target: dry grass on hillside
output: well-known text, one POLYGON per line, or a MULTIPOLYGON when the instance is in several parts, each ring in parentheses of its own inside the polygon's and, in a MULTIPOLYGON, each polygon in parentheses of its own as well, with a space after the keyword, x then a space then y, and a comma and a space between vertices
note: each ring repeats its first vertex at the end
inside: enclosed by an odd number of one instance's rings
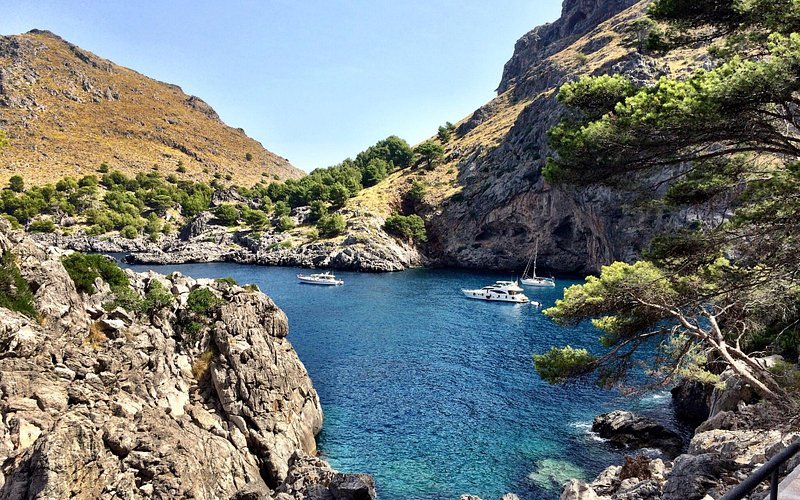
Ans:
POLYGON ((79 176, 94 173, 103 162, 128 174, 157 170, 164 175, 175 174, 180 178, 209 181, 216 175, 222 182, 251 185, 261 180, 267 181, 303 176, 287 160, 268 151, 242 131, 225 125, 210 106, 198 98, 184 94, 179 87, 156 81, 78 48, 46 31, 9 37, 0 37, 0 127, 8 133, 12 146, 0 153, 0 183, 5 183, 10 176, 20 173, 30 185, 52 182, 65 175, 79 176))

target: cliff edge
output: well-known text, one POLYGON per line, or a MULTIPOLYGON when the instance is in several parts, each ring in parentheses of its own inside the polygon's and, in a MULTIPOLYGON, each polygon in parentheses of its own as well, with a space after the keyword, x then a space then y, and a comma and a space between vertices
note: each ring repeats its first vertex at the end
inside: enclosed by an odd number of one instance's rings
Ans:
POLYGON ((313 489, 335 498, 374 498, 374 485, 370 476, 338 474, 312 455, 316 452, 315 437, 324 422, 319 400, 307 372, 287 338, 288 326, 285 314, 257 288, 174 275, 138 274, 108 265, 110 275, 92 278, 93 267, 73 258, 65 269, 64 251, 41 247, 0 219, 0 248, 4 261, 3 294, 21 296, 27 285, 33 309, 0 307, 0 471, 0 498, 138 498, 155 497, 232 498, 303 498, 313 489))

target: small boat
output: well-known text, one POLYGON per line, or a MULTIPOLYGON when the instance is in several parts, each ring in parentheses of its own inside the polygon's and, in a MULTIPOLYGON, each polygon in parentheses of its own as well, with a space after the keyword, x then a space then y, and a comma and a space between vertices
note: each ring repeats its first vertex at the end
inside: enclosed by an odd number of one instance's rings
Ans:
POLYGON ((462 293, 469 298, 479 300, 518 303, 529 303, 530 299, 524 294, 524 290, 518 285, 517 281, 497 281, 494 285, 490 285, 479 289, 462 289, 462 293))
POLYGON ((554 287, 556 286, 554 278, 540 277, 536 275, 536 263, 538 256, 538 238, 536 244, 536 248, 533 257, 529 260, 522 277, 520 281, 523 285, 537 287, 554 287), (529 277, 528 272, 531 266, 533 262, 533 273, 529 277))
POLYGON ((319 273, 307 275, 298 274, 297 277, 301 283, 317 285, 326 285, 331 286, 342 285, 344 284, 343 280, 337 278, 329 272, 319 273))

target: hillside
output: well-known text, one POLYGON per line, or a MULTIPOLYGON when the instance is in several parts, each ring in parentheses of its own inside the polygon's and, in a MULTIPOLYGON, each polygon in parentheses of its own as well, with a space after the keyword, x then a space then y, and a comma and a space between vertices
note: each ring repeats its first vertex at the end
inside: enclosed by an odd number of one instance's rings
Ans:
POLYGON ((540 266, 554 271, 587 273, 597 271, 602 264, 634 258, 656 232, 682 224, 687 215, 648 205, 639 198, 633 185, 617 190, 601 187, 575 189, 549 185, 540 174, 548 156, 547 130, 559 121, 565 111, 555 98, 560 86, 581 76, 621 72, 644 84, 664 74, 674 74, 703 65, 701 49, 671 52, 667 57, 648 54, 641 49, 646 31, 642 14, 649 1, 618 0, 607 2, 584 0, 565 0, 560 20, 534 29, 517 42, 513 56, 505 67, 496 98, 457 123, 453 138, 444 145, 444 158, 434 170, 410 169, 397 172, 351 201, 352 206, 386 215, 400 208, 413 180, 426 184, 426 197, 421 211, 427 221, 429 243, 425 251, 434 263, 467 267, 508 269, 523 268, 538 238, 540 242, 540 266))
POLYGON ((53 182, 66 175, 81 176, 93 173, 104 163, 129 175, 156 170, 165 175, 174 173, 180 178, 207 182, 215 177, 241 185, 252 185, 260 181, 301 177, 303 173, 283 158, 267 150, 243 131, 225 125, 214 110, 199 97, 186 95, 178 86, 157 81, 101 58, 74 45, 49 32, 35 30, 25 34, 0 37, 0 129, 7 131, 12 146, 0 152, 0 184, 4 185, 11 176, 20 175, 30 184, 53 182))

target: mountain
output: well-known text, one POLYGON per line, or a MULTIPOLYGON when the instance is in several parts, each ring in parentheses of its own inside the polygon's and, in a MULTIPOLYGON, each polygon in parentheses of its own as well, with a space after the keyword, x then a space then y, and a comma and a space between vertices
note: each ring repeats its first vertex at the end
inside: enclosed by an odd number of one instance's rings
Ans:
POLYGON ((702 66, 702 49, 677 51, 666 57, 646 53, 642 48, 645 32, 644 10, 650 1, 618 0, 565 0, 560 20, 531 30, 517 42, 513 56, 505 66, 496 98, 456 124, 454 138, 445 144, 444 161, 431 172, 422 169, 399 171, 355 199, 355 205, 386 215, 401 208, 412 181, 421 181, 428 187, 422 213, 427 221, 429 243, 425 251, 435 264, 479 268, 522 269, 539 239, 539 266, 559 272, 596 272, 602 265, 618 260, 634 260, 655 233, 681 225, 694 214, 670 211, 652 204, 652 192, 638 193, 638 186, 574 188, 549 185, 540 174, 550 152, 546 132, 564 116, 565 111, 556 98, 560 86, 581 76, 620 72, 643 84, 660 76, 702 66))
POLYGON ((66 175, 80 176, 95 172, 102 163, 129 174, 157 170, 165 175, 176 174, 180 178, 209 181, 216 176, 241 185, 251 185, 259 181, 302 177, 303 172, 292 166, 289 161, 267 150, 242 130, 227 126, 210 106, 198 97, 185 94, 180 87, 154 80, 88 52, 47 31, 34 30, 26 34, 0 37, 0 129, 7 131, 12 146, 0 152, 0 183, 5 183, 11 175, 21 175, 30 184, 53 182, 66 175), (175 173, 181 165, 186 173, 175 173))

